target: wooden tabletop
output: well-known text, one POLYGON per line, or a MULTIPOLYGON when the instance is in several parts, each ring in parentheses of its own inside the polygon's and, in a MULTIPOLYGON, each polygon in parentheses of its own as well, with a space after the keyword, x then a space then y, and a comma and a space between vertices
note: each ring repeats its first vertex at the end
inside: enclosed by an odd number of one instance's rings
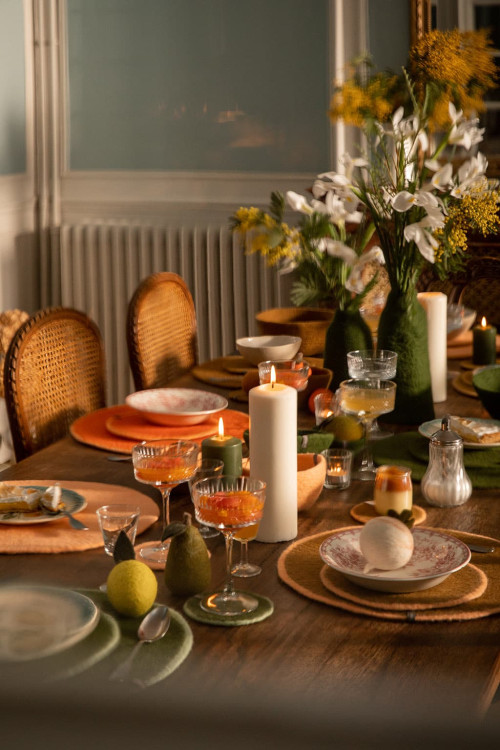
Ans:
MULTIPOLYGON (((239 587, 268 596, 274 603, 274 614, 263 622, 246 627, 212 627, 189 620, 194 636, 194 650, 177 672, 153 690, 167 690, 179 680, 194 679, 208 689, 229 679, 240 687, 273 684, 291 686, 309 695, 317 693, 354 699, 398 695, 398 701, 421 701, 430 705, 449 704, 451 687, 454 699, 475 713, 485 712, 500 682, 500 618, 496 616, 451 623, 409 623, 369 618, 330 607, 301 596, 278 579, 277 560, 288 544, 250 543, 250 558, 264 568, 261 576, 239 581, 239 587)), ((135 481, 130 463, 109 462, 106 452, 83 445, 68 437, 1 473, 1 480, 29 479, 74 480, 111 483, 133 487, 158 500, 158 491, 135 481)), ((0 574, 3 580, 40 582, 77 587, 97 587, 106 577, 113 563, 102 549, 80 553, 49 555, 1 555, 0 574)), ((421 496, 419 483, 414 484, 414 502, 427 510, 427 525, 500 537, 500 490, 475 490, 466 505, 449 509, 430 508, 421 496)), ((371 497, 371 482, 353 482, 349 490, 340 494, 325 490, 310 511, 299 514, 299 537, 354 524, 349 512, 352 505, 371 497)), ((479 400, 460 395, 449 387, 448 402, 436 405, 436 417, 446 413, 481 416, 479 400)), ((224 576, 224 544, 221 536, 207 542, 212 553, 213 585, 220 585, 224 576)), ((182 511, 193 508, 183 486, 172 491, 171 520, 182 519, 182 511)), ((182 599, 171 597, 159 572, 159 599, 182 611, 182 599)), ((158 523, 144 534, 143 539, 158 539, 161 529, 158 523)), ((179 384, 202 388, 199 382, 184 378, 179 384)), ((312 424, 310 416, 302 412, 299 422, 312 424)), ((230 401, 230 409, 242 407, 230 401)))

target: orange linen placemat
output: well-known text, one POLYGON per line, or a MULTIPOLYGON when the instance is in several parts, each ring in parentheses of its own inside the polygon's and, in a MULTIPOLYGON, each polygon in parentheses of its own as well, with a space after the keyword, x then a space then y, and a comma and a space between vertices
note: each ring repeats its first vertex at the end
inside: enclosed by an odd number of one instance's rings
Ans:
MULTIPOLYGON (((385 619, 435 622, 469 620, 488 616, 500 612, 500 541, 492 538, 456 531, 436 529, 444 533, 452 534, 464 542, 496 545, 497 549, 491 554, 473 553, 472 559, 474 563, 455 573, 433 589, 407 594, 386 594, 357 587, 346 580, 345 584, 335 577, 336 593, 323 585, 321 577, 324 564, 319 554, 319 546, 332 532, 328 531, 298 540, 290 545, 281 555, 278 562, 278 573, 280 578, 295 591, 313 600, 358 614, 385 619), (488 581, 485 591, 478 597, 484 575, 488 581), (389 596, 394 598, 393 609, 383 609, 381 605, 388 606, 389 596), (449 603, 455 599, 463 602, 453 606, 449 603), (432 608, 423 608, 424 603, 433 603, 432 608), (474 569, 471 575, 467 567, 474 569), (342 586, 342 597, 338 592, 342 586), (358 598, 355 590, 359 588, 358 598)), ((334 578, 328 572, 329 582, 334 578)))
MULTIPOLYGON (((146 436, 155 425, 147 425, 144 419, 145 432, 139 437, 133 439, 119 436, 110 432, 106 425, 111 418, 120 418, 123 427, 127 422, 132 410, 126 404, 104 408, 78 418, 70 427, 71 435, 78 441, 91 446, 120 453, 131 453, 133 447, 143 439, 152 439, 146 436)), ((159 427, 161 434, 155 429, 153 440, 161 437, 197 440, 217 433, 218 421, 208 434, 203 425, 171 427, 159 427)), ((223 417, 225 434, 243 439, 243 434, 249 425, 249 416, 243 413, 227 409, 217 415, 223 417)))
POLYGON ((89 550, 104 546, 96 515, 97 508, 103 505, 118 503, 132 504, 140 507, 140 515, 138 525, 138 535, 155 523, 159 516, 158 506, 151 498, 133 489, 118 485, 88 482, 39 479, 15 481, 17 485, 24 485, 50 486, 59 481, 63 487, 74 491, 83 496, 87 504, 85 508, 75 516, 89 527, 87 531, 74 529, 70 526, 67 517, 45 523, 29 525, 12 525, 0 524, 0 553, 18 554, 25 553, 58 553, 89 550))

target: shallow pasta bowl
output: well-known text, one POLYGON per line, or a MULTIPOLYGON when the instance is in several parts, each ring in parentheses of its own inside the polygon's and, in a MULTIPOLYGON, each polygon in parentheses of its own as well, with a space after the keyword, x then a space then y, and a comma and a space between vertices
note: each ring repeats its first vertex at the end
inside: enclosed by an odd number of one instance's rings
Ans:
POLYGON ((149 421, 156 424, 168 426, 182 426, 199 424, 227 408, 228 404, 227 399, 217 394, 196 389, 180 388, 161 388, 138 391, 126 397, 126 404, 140 412, 149 421))
POLYGON ((354 583, 365 588, 392 593, 407 593, 431 588, 441 583, 450 575, 465 566, 471 558, 471 551, 464 543, 452 536, 432 529, 413 529, 414 543, 414 552, 409 562, 401 568, 389 571, 379 570, 372 570, 368 573, 364 573, 366 560, 359 548, 359 535, 362 527, 350 527, 333 532, 320 546, 320 556, 325 563, 354 583))

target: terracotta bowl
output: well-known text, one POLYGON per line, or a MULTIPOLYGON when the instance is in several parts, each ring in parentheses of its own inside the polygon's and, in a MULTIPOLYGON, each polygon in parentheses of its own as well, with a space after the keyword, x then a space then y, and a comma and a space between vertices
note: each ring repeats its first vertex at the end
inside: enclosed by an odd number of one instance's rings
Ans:
MULTIPOLYGON (((305 511, 311 508, 318 498, 322 491, 326 474, 326 460, 321 454, 309 453, 299 453, 297 456, 297 497, 298 511, 305 511)), ((249 475, 250 471, 250 466, 249 459, 243 459, 242 475, 249 475)))
POLYGON ((301 351, 306 356, 321 354, 324 350, 326 331, 334 315, 334 311, 330 309, 302 307, 292 307, 290 308, 272 308, 259 312, 255 317, 258 328, 261 334, 276 335, 283 334, 302 338, 301 351))

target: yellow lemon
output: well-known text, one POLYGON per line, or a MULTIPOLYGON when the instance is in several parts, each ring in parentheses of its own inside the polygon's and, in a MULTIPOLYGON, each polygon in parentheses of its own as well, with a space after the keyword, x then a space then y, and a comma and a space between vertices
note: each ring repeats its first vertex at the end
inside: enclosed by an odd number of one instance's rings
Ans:
POLYGON ((111 571, 107 579, 107 596, 113 607, 120 613, 127 616, 138 617, 146 613, 152 606, 156 598, 158 585, 156 577, 152 571, 146 564, 136 560, 130 559, 118 563, 111 571))
POLYGON ((335 442, 353 442, 361 439, 363 432, 361 424, 354 417, 347 415, 337 415, 331 417, 322 424, 321 429, 323 431, 333 433, 335 442))

